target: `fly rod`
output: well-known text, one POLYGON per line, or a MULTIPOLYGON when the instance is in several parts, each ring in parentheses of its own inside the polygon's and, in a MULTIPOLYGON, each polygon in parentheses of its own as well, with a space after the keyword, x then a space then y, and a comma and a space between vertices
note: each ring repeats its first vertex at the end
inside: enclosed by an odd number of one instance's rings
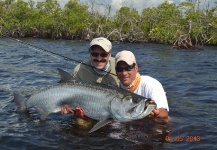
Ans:
MULTIPOLYGON (((12 40, 12 41, 16 41, 16 42, 24 45, 25 46, 30 46, 30 48, 35 48, 35 50, 37 50, 47 53, 49 55, 54 56, 69 62, 73 62, 80 63, 89 67, 97 69, 97 68, 91 65, 89 65, 87 64, 76 60, 65 56, 51 51, 46 49, 44 49, 35 45, 33 45, 29 43, 25 42, 15 38, 7 36, 8 35, 1 35, 2 37, 12 40)), ((104 70, 100 70, 103 71, 112 75, 118 76, 115 74, 111 73, 104 70)))

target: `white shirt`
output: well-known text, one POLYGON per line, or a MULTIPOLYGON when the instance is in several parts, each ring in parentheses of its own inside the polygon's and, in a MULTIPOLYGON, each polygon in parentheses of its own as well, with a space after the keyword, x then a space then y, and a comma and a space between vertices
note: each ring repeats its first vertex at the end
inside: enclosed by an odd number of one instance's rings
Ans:
POLYGON ((168 112, 169 110, 166 94, 161 83, 157 80, 149 76, 142 76, 141 74, 141 80, 139 86, 138 85, 137 89, 133 92, 137 94, 145 97, 154 100, 157 105, 157 108, 163 108, 167 109, 168 112))

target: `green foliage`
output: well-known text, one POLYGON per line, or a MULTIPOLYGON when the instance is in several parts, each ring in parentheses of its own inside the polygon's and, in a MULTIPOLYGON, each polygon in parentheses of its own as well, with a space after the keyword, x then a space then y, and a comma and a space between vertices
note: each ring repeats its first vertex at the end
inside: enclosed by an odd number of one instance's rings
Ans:
POLYGON ((41 31, 39 34, 43 37, 55 38, 59 38, 60 34, 61 26, 63 22, 61 21, 62 15, 62 11, 59 4, 58 5, 57 0, 47 0, 44 2, 38 2, 36 6, 34 18, 32 18, 32 22, 34 22, 34 29, 41 31))
POLYGON ((187 37, 194 45, 213 44, 217 44, 217 7, 204 11, 198 9, 194 2, 183 2, 177 5, 166 2, 163 3, 157 7, 144 8, 140 16, 136 9, 125 6, 120 8, 112 18, 103 15, 96 11, 89 12, 89 7, 78 0, 69 0, 67 4, 62 9, 57 0, 44 0, 46 1, 36 3, 32 0, 25 2, 21 0, 0 0, 0 33, 12 36, 32 37, 53 38, 60 38, 75 39, 77 38, 84 39, 88 34, 91 38, 101 36, 108 37, 112 40, 123 40, 132 42, 137 41, 143 41, 173 44, 184 37, 187 37))
POLYGON ((131 14, 130 16, 131 11, 130 13, 130 8, 128 7, 121 7, 119 11, 117 11, 116 15, 114 17, 115 27, 121 30, 121 32, 125 34, 130 31, 130 21, 129 21, 131 14))
MULTIPOLYGON (((143 32, 148 34, 151 30, 155 24, 155 22, 157 15, 155 8, 145 8, 147 9, 143 9, 141 16, 141 21, 142 25, 141 23, 141 28, 143 32)), ((146 36, 148 36, 147 34, 146 36)))
POLYGON ((28 3, 19 0, 15 3, 11 3, 10 5, 7 5, 7 9, 4 9, 4 13, 3 13, 2 17, 4 21, 2 23, 7 32, 11 32, 11 34, 18 34, 20 36, 24 36, 23 30, 26 30, 24 29, 29 28, 29 24, 28 21, 30 17, 31 19, 31 14, 32 10, 28 7, 28 3))
POLYGON ((138 11, 134 9, 130 10, 130 8, 125 6, 126 7, 121 7, 119 11, 117 11, 116 16, 115 14, 114 19, 115 27, 120 29, 122 33, 126 34, 126 33, 130 32, 132 28, 136 26, 136 22, 137 22, 139 18, 138 11))
MULTIPOLYGON (((176 38, 176 33, 179 29, 180 31, 180 26, 179 22, 181 21, 181 14, 179 10, 177 9, 176 8, 174 4, 170 4, 166 2, 164 3, 163 3, 153 10, 151 12, 149 9, 149 13, 152 17, 153 15, 154 19, 150 18, 149 21, 151 25, 149 28, 149 38, 153 41, 164 43, 164 42, 172 44, 174 41, 175 36, 176 38), (152 12, 152 15, 151 14, 152 12)), ((143 10, 143 15, 145 12, 145 10, 143 10)), ((144 18, 148 18, 148 15, 147 17, 144 18)))
POLYGON ((208 17, 206 17, 210 20, 209 21, 207 24, 208 28, 209 26, 209 30, 208 34, 209 32, 209 37, 211 38, 209 42, 207 43, 212 44, 217 44, 217 7, 212 9, 211 9, 208 14, 208 17))
POLYGON ((77 2, 79 1, 71 0, 65 5, 65 9, 63 13, 64 22, 65 30, 67 30, 67 36, 79 35, 81 33, 85 32, 85 30, 87 26, 88 22, 90 18, 90 15, 88 13, 88 7, 85 5, 81 5, 77 2))

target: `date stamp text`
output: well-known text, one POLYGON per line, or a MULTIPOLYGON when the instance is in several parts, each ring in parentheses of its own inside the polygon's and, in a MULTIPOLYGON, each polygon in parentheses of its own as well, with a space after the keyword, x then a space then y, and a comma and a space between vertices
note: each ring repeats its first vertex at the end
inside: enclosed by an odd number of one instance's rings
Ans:
POLYGON ((169 135, 165 137, 165 140, 168 142, 200 142, 201 138, 200 136, 194 135, 180 136, 181 135, 175 136, 173 136, 169 135))

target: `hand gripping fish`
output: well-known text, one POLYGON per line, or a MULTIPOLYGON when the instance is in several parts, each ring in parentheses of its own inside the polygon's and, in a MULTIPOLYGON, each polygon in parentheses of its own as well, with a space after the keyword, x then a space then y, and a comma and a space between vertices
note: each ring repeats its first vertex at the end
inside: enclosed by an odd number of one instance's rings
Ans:
POLYGON ((35 108, 40 115, 40 120, 45 120, 50 113, 60 112, 63 105, 69 105, 74 111, 76 107, 81 107, 84 111, 84 115, 88 117, 100 121, 88 132, 90 133, 98 129, 112 121, 125 122, 141 119, 149 115, 152 110, 156 107, 156 103, 150 103, 151 100, 136 94, 117 87, 96 83, 89 83, 80 81, 76 81, 71 75, 64 71, 58 68, 59 73, 61 77, 61 82, 65 82, 56 85, 50 86, 35 93, 28 98, 29 99, 24 100, 18 95, 14 93, 14 100, 18 106, 17 111, 19 112, 23 112, 33 107, 35 108))

